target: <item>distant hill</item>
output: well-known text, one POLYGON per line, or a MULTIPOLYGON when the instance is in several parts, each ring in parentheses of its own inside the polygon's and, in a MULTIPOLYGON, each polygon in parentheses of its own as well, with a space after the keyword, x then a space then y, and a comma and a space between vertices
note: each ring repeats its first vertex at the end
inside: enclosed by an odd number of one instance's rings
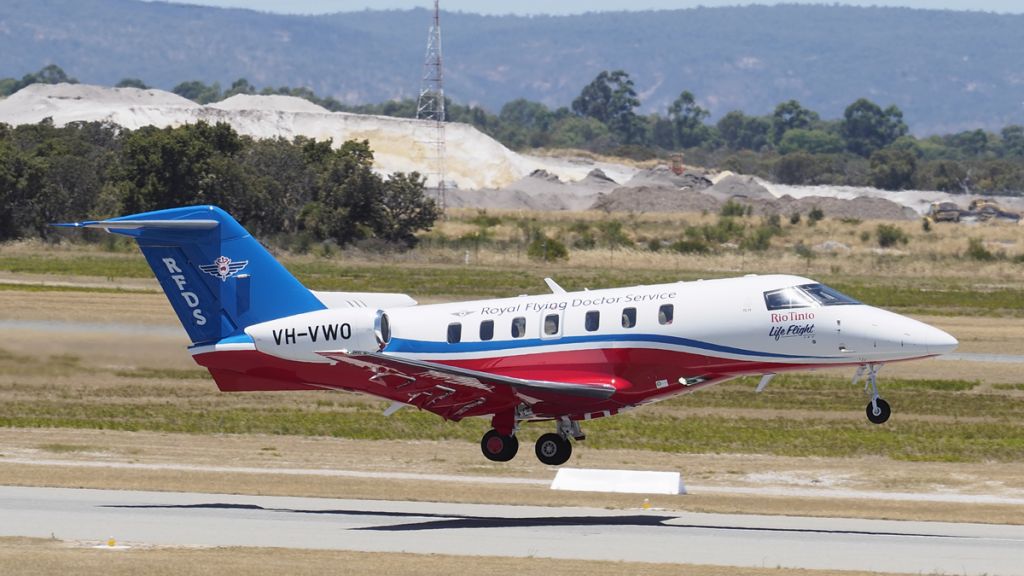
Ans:
MULTIPOLYGON (((846 106, 862 95, 882 105, 897 104, 915 134, 946 133, 975 128, 997 129, 1024 119, 1024 16, 968 12, 826 6, 784 5, 619 13, 597 13, 559 17, 482 16, 458 13, 442 14, 447 94, 459 103, 477 103, 497 113, 503 103, 519 97, 565 107, 600 70, 622 68, 632 75, 646 111, 662 111, 686 88, 717 118, 735 108, 754 115, 770 112, 781 100, 796 99, 828 118, 839 117, 846 106)), ((368 11, 321 16, 293 16, 129 0, 6 0, 0 4, 0 77, 19 77, 54 62, 83 82, 113 84, 127 76, 167 90, 183 80, 219 81, 223 87, 243 76, 256 86, 307 86, 319 94, 353 104, 416 96, 430 16, 427 11, 368 11)))

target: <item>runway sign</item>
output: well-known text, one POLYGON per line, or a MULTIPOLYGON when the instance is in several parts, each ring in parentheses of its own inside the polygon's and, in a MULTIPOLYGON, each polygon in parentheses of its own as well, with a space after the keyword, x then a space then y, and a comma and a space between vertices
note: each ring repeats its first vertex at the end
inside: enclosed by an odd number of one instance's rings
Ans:
POLYGON ((560 468, 552 482, 551 489, 556 490, 650 494, 687 494, 679 472, 667 472, 560 468))

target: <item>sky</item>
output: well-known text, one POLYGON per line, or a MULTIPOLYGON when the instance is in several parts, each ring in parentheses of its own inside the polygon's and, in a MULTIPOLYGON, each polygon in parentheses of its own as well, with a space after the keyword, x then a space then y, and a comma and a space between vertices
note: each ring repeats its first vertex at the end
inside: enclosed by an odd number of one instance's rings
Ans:
MULTIPOLYGON (((669 9, 760 4, 794 3, 859 5, 868 6, 895 6, 915 8, 987 11, 1005 13, 1024 13, 1024 3, 1020 0, 567 0, 556 2, 549 0, 520 0, 513 2, 470 0, 440 0, 441 10, 493 14, 544 14, 559 15, 598 11, 669 9)), ((368 9, 407 9, 419 7, 432 7, 433 3, 429 0, 271 0, 175 0, 176 3, 184 3, 236 8, 246 8, 263 11, 293 14, 315 14, 357 11, 368 9)))

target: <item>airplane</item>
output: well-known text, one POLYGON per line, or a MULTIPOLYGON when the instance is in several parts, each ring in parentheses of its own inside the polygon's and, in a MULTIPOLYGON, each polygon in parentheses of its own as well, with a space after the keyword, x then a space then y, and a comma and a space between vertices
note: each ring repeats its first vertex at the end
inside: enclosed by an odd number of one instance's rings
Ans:
POLYGON ((135 239, 191 340, 190 351, 195 362, 208 369, 221 391, 328 390, 366 393, 392 402, 385 416, 409 405, 452 421, 489 416, 491 428, 481 439, 481 451, 489 461, 508 462, 518 453, 517 433, 525 422, 553 421, 556 429, 536 440, 535 454, 543 464, 558 466, 571 458, 573 440, 584 440, 581 422, 622 413, 650 403, 693 392, 740 376, 761 375, 756 391, 760 393, 777 373, 844 366, 856 367, 854 384, 863 378, 872 395, 865 412, 871 423, 887 422, 892 408, 880 396, 876 376, 883 363, 932 357, 953 351, 959 343, 953 336, 927 324, 865 304, 812 279, 789 275, 761 275, 569 292, 547 277, 548 294, 424 305, 403 294, 309 291, 228 213, 214 206, 190 206, 57 226, 101 229, 135 239))

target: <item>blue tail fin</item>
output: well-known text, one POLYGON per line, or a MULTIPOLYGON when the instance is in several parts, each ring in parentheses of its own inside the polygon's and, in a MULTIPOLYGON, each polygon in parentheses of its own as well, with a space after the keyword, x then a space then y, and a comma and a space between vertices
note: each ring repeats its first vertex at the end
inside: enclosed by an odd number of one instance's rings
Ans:
POLYGON ((62 226, 103 228, 110 232, 132 237, 136 240, 193 343, 206 344, 239 334, 249 325, 300 313, 323 309, 324 305, 277 261, 236 221, 226 212, 214 206, 194 206, 143 213, 106 220, 66 224, 62 226))

